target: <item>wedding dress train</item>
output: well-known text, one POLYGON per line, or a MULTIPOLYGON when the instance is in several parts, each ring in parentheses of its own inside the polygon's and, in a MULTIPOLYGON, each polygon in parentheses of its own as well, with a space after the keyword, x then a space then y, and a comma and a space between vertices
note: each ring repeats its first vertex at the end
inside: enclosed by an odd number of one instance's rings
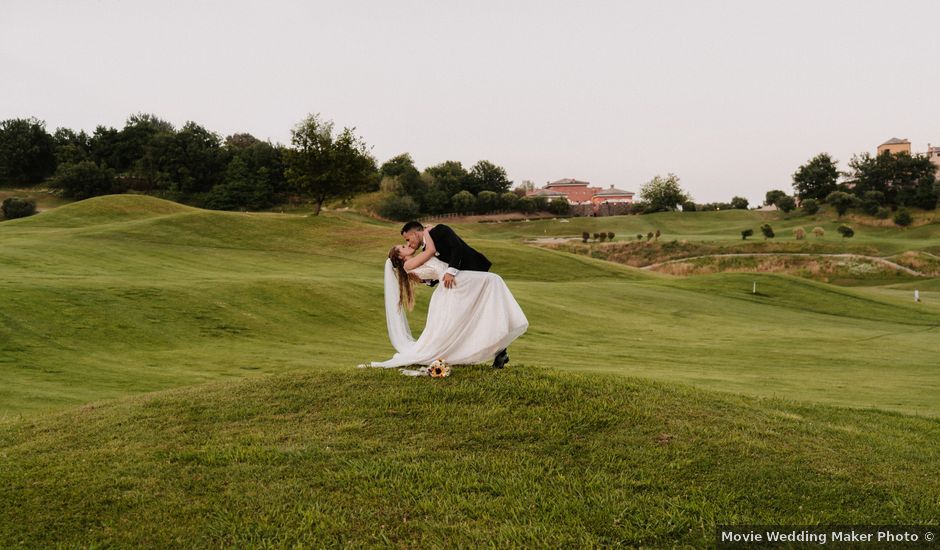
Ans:
MULTIPOLYGON (((416 340, 412 337, 403 308, 398 307, 399 297, 398 285, 391 263, 387 260, 385 277, 386 311, 390 339, 397 352, 389 361, 370 363, 374 367, 392 368, 413 365, 427 365, 440 358, 451 364, 470 364, 493 360, 494 356, 527 330, 529 322, 502 278, 495 273, 474 271, 459 271, 454 288, 447 288, 442 284, 437 285, 431 297, 425 329, 416 340)), ((437 258, 432 258, 413 271, 418 277, 428 280, 442 280, 448 265, 437 258)))

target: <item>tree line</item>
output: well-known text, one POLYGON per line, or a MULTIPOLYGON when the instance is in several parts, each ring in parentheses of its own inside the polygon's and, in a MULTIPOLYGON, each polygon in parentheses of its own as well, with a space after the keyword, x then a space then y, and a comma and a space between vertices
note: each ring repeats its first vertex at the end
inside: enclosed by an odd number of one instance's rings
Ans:
POLYGON ((62 127, 49 134, 44 121, 33 118, 10 119, 0 122, 0 183, 9 186, 32 186, 44 184, 70 198, 82 199, 100 195, 137 191, 207 208, 227 210, 258 210, 289 202, 312 201, 317 215, 325 203, 364 193, 379 192, 378 210, 396 217, 452 212, 523 208, 531 211, 550 208, 544 201, 527 201, 512 193, 504 168, 483 159, 467 170, 458 161, 447 161, 419 172, 408 154, 399 155, 379 166, 363 138, 352 128, 337 129, 333 122, 315 114, 307 116, 292 129, 289 146, 263 141, 245 132, 223 137, 192 121, 179 128, 153 114, 130 115, 122 129, 99 125, 91 134, 62 127))

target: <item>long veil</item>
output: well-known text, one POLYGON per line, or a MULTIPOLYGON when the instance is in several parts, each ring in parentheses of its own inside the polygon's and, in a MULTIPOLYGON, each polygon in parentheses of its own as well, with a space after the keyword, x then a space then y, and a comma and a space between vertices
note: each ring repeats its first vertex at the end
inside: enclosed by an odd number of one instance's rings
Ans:
POLYGON ((385 265, 384 284, 385 306, 389 338, 395 350, 400 353, 406 352, 415 341, 412 335, 404 308, 400 307, 400 287, 391 260, 387 259, 385 265))

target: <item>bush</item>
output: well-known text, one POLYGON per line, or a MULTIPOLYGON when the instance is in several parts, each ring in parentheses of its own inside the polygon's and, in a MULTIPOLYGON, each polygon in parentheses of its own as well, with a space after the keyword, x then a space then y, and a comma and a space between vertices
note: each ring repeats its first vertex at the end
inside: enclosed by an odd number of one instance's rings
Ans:
POLYGON ((50 182, 50 187, 61 190, 64 196, 81 200, 97 196, 115 193, 122 193, 126 190, 126 186, 119 183, 116 179, 112 170, 100 167, 94 161, 87 160, 72 164, 65 164, 59 167, 55 175, 50 182))
POLYGON ((772 228, 769 224, 766 223, 760 226, 761 231, 766 239, 774 238, 775 234, 772 228))
POLYGON ((586 244, 590 237, 590 234, 587 232, 583 232, 582 235, 582 241, 586 244))
POLYGON ((885 207, 879 207, 874 216, 879 219, 887 219, 891 216, 891 210, 885 207))
POLYGON ((600 233, 599 234, 599 238, 600 242, 604 242, 605 241, 607 236, 606 233, 607 232, 602 232, 600 233))
POLYGON ((0 207, 4 218, 9 220, 31 216, 36 213, 36 205, 35 200, 26 198, 14 197, 9 197, 3 201, 0 207))
POLYGON ((516 194, 510 191, 508 191, 499 195, 498 208, 505 210, 513 210, 517 208, 520 199, 516 194))
POLYGON ((499 200, 499 195, 492 191, 480 191, 477 196, 476 205, 477 211, 484 214, 492 212, 497 209, 499 200))
POLYGON ((596 232, 594 233, 593 234, 593 238, 595 241, 599 239, 600 235, 600 234, 596 232))
POLYGON ((465 214, 473 211, 476 207, 476 197, 467 190, 464 190, 452 196, 452 204, 455 210, 459 213, 465 214))
POLYGON ((753 229, 746 229, 742 231, 741 232, 742 240, 746 240, 748 237, 752 236, 754 232, 753 229))
POLYGON ((638 234, 637 233, 636 238, 638 241, 642 241, 643 237, 643 235, 642 234, 638 234))
POLYGON ((661 233, 659 229, 657 229, 654 236, 657 241, 659 237, 660 239, 661 233))
POLYGON ((798 227, 793 229, 793 234, 796 240, 802 240, 806 237, 806 233, 805 229, 801 227, 798 227))
POLYGON ((854 230, 850 227, 846 225, 840 225, 837 230, 841 234, 843 238, 850 238, 854 236, 854 230))
POLYGON ((840 191, 836 191, 829 194, 826 198, 826 202, 832 205, 836 210, 839 217, 845 214, 848 210, 850 208, 857 206, 859 200, 853 195, 840 191))
POLYGON ((809 215, 813 215, 817 213, 820 209, 818 201, 812 198, 803 200, 801 207, 804 213, 809 215))
POLYGON ((868 191, 862 196, 861 207, 865 213, 873 216, 876 215, 879 209, 885 203, 885 197, 883 193, 879 191, 868 191))
POLYGON ((608 241, 613 241, 615 236, 616 235, 612 232, 608 232, 607 235, 608 241))
POLYGON ((825 230, 821 227, 816 226, 812 231, 812 233, 818 238, 822 238, 825 234, 825 230))
POLYGON ((526 214, 530 214, 536 211, 536 202, 532 198, 528 197, 523 197, 518 200, 516 207, 518 210, 526 214))
POLYGON ((405 195, 390 194, 378 204, 378 214, 385 218, 400 221, 406 221, 416 219, 419 214, 419 208, 416 202, 412 197, 405 195))
POLYGON ((749 204, 748 200, 743 197, 736 196, 731 199, 730 205, 732 209, 741 209, 745 210, 748 208, 749 204))
POLYGON ((796 208, 796 201, 792 196, 786 195, 776 199, 776 205, 778 209, 785 213, 788 213, 792 211, 796 208))
POLYGON ((687 201, 682 204, 682 211, 685 212, 695 212, 696 210, 696 206, 694 202, 692 201, 687 201))
POLYGON ((905 209, 900 209, 895 215, 893 220, 895 224, 901 227, 905 227, 910 226, 913 222, 913 218, 909 212, 905 209))
POLYGON ((647 233, 646 238, 647 241, 651 241, 653 239, 654 233, 651 231, 647 233))
POLYGON ((559 215, 566 215, 570 213, 571 207, 569 201, 564 197, 557 197, 550 202, 548 206, 549 211, 554 214, 559 215))

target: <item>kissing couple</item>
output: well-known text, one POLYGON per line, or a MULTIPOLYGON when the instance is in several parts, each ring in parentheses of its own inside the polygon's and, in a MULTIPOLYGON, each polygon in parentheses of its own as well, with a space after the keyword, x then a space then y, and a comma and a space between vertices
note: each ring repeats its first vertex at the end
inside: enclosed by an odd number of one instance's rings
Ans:
MULTIPOLYGON (((528 320, 500 275, 488 272, 492 264, 484 255, 470 247, 448 226, 441 224, 427 228, 416 220, 405 224, 400 232, 406 243, 391 247, 385 266, 384 286, 386 315, 389 337, 396 353, 389 361, 371 363, 372 367, 392 368, 413 365, 429 365, 439 358, 451 364, 473 364, 491 360, 493 368, 502 368, 509 362, 508 345, 528 329, 528 320), (423 283, 436 288, 431 296, 425 328, 417 339, 413 338, 405 311, 413 309, 416 286, 423 283)), ((403 371, 403 374, 422 374, 426 371, 403 371)))

